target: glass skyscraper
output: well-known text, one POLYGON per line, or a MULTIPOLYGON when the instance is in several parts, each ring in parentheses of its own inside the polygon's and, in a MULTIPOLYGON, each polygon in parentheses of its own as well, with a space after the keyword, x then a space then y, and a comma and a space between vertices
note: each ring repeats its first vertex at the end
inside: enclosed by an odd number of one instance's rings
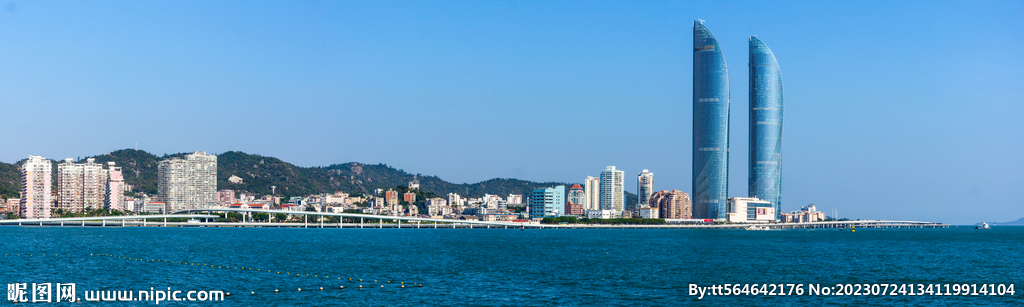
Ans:
POLYGON ((780 67, 772 51, 756 36, 752 36, 749 40, 749 157, 748 193, 750 197, 756 197, 771 203, 776 213, 776 219, 780 219, 781 207, 781 163, 783 120, 783 84, 780 67))
POLYGON ((725 219, 727 214, 726 208, 728 189, 729 121, 730 103, 730 94, 728 72, 724 54, 714 36, 699 22, 695 21, 693 41, 693 101, 692 188, 693 214, 694 218, 725 219))

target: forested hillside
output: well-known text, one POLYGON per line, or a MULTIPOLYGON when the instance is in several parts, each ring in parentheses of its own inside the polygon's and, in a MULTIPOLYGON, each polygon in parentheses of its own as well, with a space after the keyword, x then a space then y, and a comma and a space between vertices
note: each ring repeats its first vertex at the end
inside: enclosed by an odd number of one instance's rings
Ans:
MULTIPOLYGON (((273 185, 278 195, 293 196, 340 191, 349 192, 370 193, 377 188, 387 189, 406 185, 414 179, 414 175, 384 164, 371 165, 352 162, 321 167, 300 167, 276 158, 231 151, 218 155, 218 189, 230 189, 257 194, 269 194, 273 185), (232 175, 243 179, 242 183, 237 184, 227 181, 232 175)), ((435 176, 418 176, 421 189, 443 196, 449 193, 457 193, 465 197, 479 197, 486 193, 504 197, 510 194, 528 194, 532 189, 563 184, 568 188, 569 184, 553 182, 541 183, 515 179, 498 178, 471 184, 457 184, 445 181, 435 176)), ((134 192, 156 194, 157 170, 158 162, 163 159, 182 156, 186 153, 157 156, 141 150, 123 149, 103 155, 93 156, 98 164, 112 161, 122 168, 126 183, 135 187, 134 192)), ((7 197, 18 197, 20 188, 20 172, 17 164, 0 163, 0 195, 7 197)), ((627 203, 635 201, 635 195, 627 193, 627 203)))

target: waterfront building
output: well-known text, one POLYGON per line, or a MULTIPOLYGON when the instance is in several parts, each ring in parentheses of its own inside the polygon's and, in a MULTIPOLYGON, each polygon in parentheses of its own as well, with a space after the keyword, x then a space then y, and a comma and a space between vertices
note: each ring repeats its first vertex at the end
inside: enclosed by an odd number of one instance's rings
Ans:
POLYGON ((125 206, 124 201, 125 184, 121 168, 115 166, 115 162, 107 162, 108 166, 107 171, 107 178, 108 180, 106 185, 107 189, 105 198, 106 198, 105 208, 108 210, 114 210, 123 211, 127 209, 125 206))
POLYGON ((586 210, 585 215, 586 213, 586 218, 591 219, 609 219, 618 217, 616 211, 612 210, 586 210))
POLYGON ((57 166, 57 184, 56 207, 67 211, 76 212, 80 212, 84 211, 84 203, 82 190, 83 186, 82 181, 83 180, 82 173, 83 170, 82 165, 74 163, 72 158, 68 158, 57 166))
POLYGON ((645 207, 637 209, 638 213, 638 216, 643 219, 655 219, 660 218, 659 209, 657 208, 648 207, 645 207))
POLYGON ((224 189, 217 192, 217 206, 222 207, 226 207, 231 205, 237 203, 235 197, 235 190, 224 189))
POLYGON ((586 194, 584 189, 579 184, 575 184, 570 187, 567 196, 567 200, 572 203, 580 205, 584 210, 586 209, 584 205, 585 204, 586 194))
POLYGON ((189 209, 207 208, 216 206, 218 202, 217 193, 217 155, 209 155, 204 152, 195 151, 191 154, 186 155, 182 158, 171 158, 160 161, 158 165, 158 180, 157 184, 158 192, 157 201, 166 204, 165 213, 171 213, 189 209))
POLYGON ((724 54, 717 40, 702 23, 695 20, 693 38, 693 92, 692 101, 693 105, 692 156, 692 195, 695 218, 726 219, 725 207, 728 193, 728 173, 730 93, 728 71, 724 54))
POLYGON ((144 212, 157 214, 166 213, 167 204, 164 202, 151 201, 146 203, 145 203, 144 207, 142 211, 144 212))
POLYGON ((103 208, 106 206, 108 173, 101 164, 95 163, 95 158, 88 158, 86 163, 75 163, 69 158, 62 163, 58 164, 57 189, 57 207, 72 212, 83 212, 87 210, 103 208))
POLYGON ((588 175, 584 182, 584 188, 585 198, 583 203, 585 210, 600 210, 600 178, 592 177, 588 175))
POLYGON ((52 188, 52 166, 50 160, 44 158, 40 156, 30 156, 22 166, 22 184, 19 216, 26 219, 35 218, 51 218, 52 188))
POLYGON ((637 184, 637 192, 638 201, 636 205, 637 208, 645 208, 650 207, 650 198, 653 192, 653 173, 650 173, 646 168, 638 175, 637 184))
POLYGON ((518 194, 509 194, 509 195, 506 201, 508 205, 519 205, 523 204, 523 196, 518 194))
POLYGON ((811 222, 824 221, 825 217, 824 212, 816 210, 816 207, 812 204, 810 204, 801 208, 799 211, 794 211, 790 213, 782 213, 780 219, 781 222, 790 223, 804 223, 811 222))
POLYGON ((529 198, 529 202, 530 218, 539 218, 557 216, 561 215, 565 202, 565 187, 561 185, 555 187, 536 189, 533 190, 529 198))
POLYGON ((780 67, 772 51, 760 40, 755 36, 750 36, 749 41, 749 157, 748 182, 748 196, 762 199, 771 203, 777 215, 781 213, 781 188, 783 113, 783 84, 780 67))
POLYGON ((398 197, 398 192, 394 190, 389 190, 385 192, 385 201, 388 206, 394 206, 398 205, 399 202, 398 197))
POLYGON ((733 223, 766 223, 775 221, 777 215, 774 208, 770 202, 752 197, 734 197, 728 199, 727 206, 728 213, 727 220, 733 223))
POLYGON ((609 166, 601 173, 600 182, 600 206, 601 210, 613 210, 621 214, 624 208, 624 187, 623 183, 624 179, 624 172, 620 170, 616 170, 614 166, 609 166))
POLYGON ((690 197, 687 193, 676 190, 669 191, 663 190, 652 194, 650 203, 652 208, 658 209, 658 217, 665 219, 688 219, 693 217, 693 211, 690 197))

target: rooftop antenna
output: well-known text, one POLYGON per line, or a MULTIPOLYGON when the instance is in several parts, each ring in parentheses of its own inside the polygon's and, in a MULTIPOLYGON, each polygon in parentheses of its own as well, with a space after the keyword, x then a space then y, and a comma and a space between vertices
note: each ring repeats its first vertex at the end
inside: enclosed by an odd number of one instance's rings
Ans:
POLYGON ((137 152, 138 149, 137 142, 135 142, 135 149, 137 152))
POLYGON ((698 19, 698 21, 702 24, 704 24, 705 20, 701 19, 698 19))

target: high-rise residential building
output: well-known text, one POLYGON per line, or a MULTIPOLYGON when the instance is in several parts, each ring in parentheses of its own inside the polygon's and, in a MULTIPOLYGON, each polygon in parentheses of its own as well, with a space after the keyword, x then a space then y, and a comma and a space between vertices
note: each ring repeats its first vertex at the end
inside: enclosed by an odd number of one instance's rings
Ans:
POLYGON ((573 184, 569 189, 567 197, 568 201, 574 204, 577 204, 582 206, 585 202, 586 196, 585 190, 578 184, 573 184))
POLYGON ((561 215, 565 204, 565 187, 561 185, 549 188, 534 189, 529 198, 529 212, 530 218, 539 218, 557 216, 561 215))
POLYGON ((122 171, 120 167, 115 166, 115 162, 107 162, 108 166, 107 171, 107 177, 108 181, 106 185, 107 187, 105 208, 108 210, 114 210, 123 211, 127 209, 124 204, 124 199, 125 185, 122 171))
POLYGON ((600 210, 600 178, 593 177, 587 176, 584 183, 585 195, 585 199, 583 203, 584 210, 600 210))
POLYGON ((650 207, 650 198, 653 192, 653 174, 646 169, 645 169, 638 175, 637 184, 637 195, 638 201, 636 205, 639 208, 645 208, 650 207))
POLYGON ((508 198, 506 200, 507 204, 510 205, 519 205, 523 204, 522 195, 514 194, 509 194, 508 198))
POLYGON ((726 215, 725 207, 727 202, 728 186, 728 172, 730 101, 730 92, 727 66, 723 51, 715 38, 707 28, 700 22, 695 21, 693 25, 694 29, 693 42, 693 90, 692 181, 692 197, 694 204, 694 217, 699 218, 724 219, 726 215))
POLYGON ((81 212, 85 209, 83 197, 83 168, 81 164, 75 164, 71 158, 67 158, 57 166, 57 196, 56 207, 67 211, 76 212, 81 212))
POLYGON ((601 173, 600 180, 600 210, 613 210, 620 214, 624 211, 624 172, 620 170, 616 170, 615 166, 609 166, 601 173))
POLYGON ((412 192, 407 192, 403 194, 403 200, 408 203, 411 204, 415 202, 416 200, 416 193, 412 192))
POLYGON ((196 151, 181 158, 172 158, 160 161, 158 167, 158 202, 163 203, 166 207, 163 212, 171 213, 183 210, 213 207, 217 205, 217 155, 209 155, 204 152, 196 151))
MULTIPOLYGON (((58 185, 57 207, 72 212, 82 212, 88 210, 105 208, 107 200, 109 171, 104 169, 101 164, 95 163, 95 158, 88 158, 85 163, 74 163, 72 159, 68 158, 64 162, 58 165, 57 187, 58 185)), ((123 178, 121 187, 123 190, 123 178)))
POLYGON ((749 40, 749 155, 748 196, 768 201, 776 214, 775 219, 781 219, 781 191, 782 187, 781 170, 783 119, 783 82, 779 65, 772 51, 760 40, 755 36, 751 36, 749 40))
POLYGON ((693 217, 692 212, 693 211, 690 197, 687 193, 676 190, 669 191, 663 190, 656 193, 652 194, 650 203, 652 208, 657 208, 659 213, 659 217, 665 219, 688 219, 693 217))
POLYGON ((26 219, 35 218, 50 218, 52 198, 51 192, 52 186, 52 166, 49 160, 39 156, 30 156, 22 166, 22 182, 20 210, 19 216, 26 219))
POLYGON ((398 191, 393 190, 389 190, 385 192, 385 203, 390 206, 396 206, 399 204, 398 191))

